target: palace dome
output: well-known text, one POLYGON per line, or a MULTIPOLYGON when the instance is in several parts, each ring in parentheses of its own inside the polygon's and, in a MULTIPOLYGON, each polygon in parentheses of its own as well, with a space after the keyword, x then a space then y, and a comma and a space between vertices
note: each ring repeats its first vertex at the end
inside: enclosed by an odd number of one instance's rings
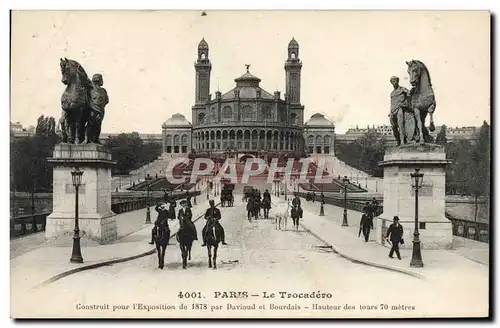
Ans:
POLYGON ((321 113, 317 113, 313 115, 312 115, 310 119, 305 123, 305 125, 310 126, 330 126, 334 125, 334 123, 328 119, 322 114, 321 113))
POLYGON ((191 123, 185 118, 185 116, 179 113, 175 113, 177 114, 172 115, 172 117, 167 120, 163 123, 162 127, 169 127, 176 126, 187 127, 191 127, 191 123))

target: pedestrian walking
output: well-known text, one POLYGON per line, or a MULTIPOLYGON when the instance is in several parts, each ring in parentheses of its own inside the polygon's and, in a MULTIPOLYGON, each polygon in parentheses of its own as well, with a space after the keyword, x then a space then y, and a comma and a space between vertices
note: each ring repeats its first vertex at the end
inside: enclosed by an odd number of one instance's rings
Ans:
POLYGON ((399 224, 399 217, 394 215, 393 222, 389 227, 387 232, 386 239, 390 239, 392 246, 389 255, 390 258, 394 258, 393 256, 394 252, 395 252, 399 260, 401 260, 401 258, 399 250, 399 243, 404 244, 403 233, 403 229, 402 225, 399 224))
POLYGON ((362 232, 366 243, 367 241, 368 243, 371 229, 373 228, 373 220, 371 216, 369 214, 369 209, 365 207, 364 209, 364 213, 362 215, 360 223, 360 227, 358 235, 358 238, 362 232))

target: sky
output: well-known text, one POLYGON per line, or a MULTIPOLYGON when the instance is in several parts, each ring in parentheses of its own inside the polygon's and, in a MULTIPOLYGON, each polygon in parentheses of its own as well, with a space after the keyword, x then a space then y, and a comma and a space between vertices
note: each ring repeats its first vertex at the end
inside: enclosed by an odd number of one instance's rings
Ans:
POLYGON ((429 69, 436 97, 437 106, 434 118, 435 125, 460 126, 480 126, 484 120, 490 122, 490 16, 486 11, 267 11, 208 11, 205 17, 198 11, 16 11, 12 13, 11 64, 11 122, 19 122, 25 126, 35 125, 39 115, 61 117, 60 99, 65 87, 61 82, 59 59, 64 57, 78 61, 90 76, 101 72, 110 99, 102 129, 104 133, 136 132, 143 133, 161 133, 161 124, 175 113, 181 113, 191 121, 191 110, 195 95, 195 72, 193 64, 197 56, 197 46, 202 37, 209 43, 212 66, 210 91, 214 97, 217 88, 223 93, 234 87, 234 79, 246 72, 245 64, 251 64, 250 72, 262 79, 261 87, 272 93, 278 88, 284 95, 285 85, 284 63, 286 59, 288 42, 294 37, 300 44, 299 56, 303 63, 301 81, 301 101, 305 108, 305 120, 318 111, 334 121, 337 133, 344 133, 349 127, 387 124, 392 87, 389 80, 392 75, 400 76, 400 85, 409 87, 406 61, 413 59, 421 60, 429 69))

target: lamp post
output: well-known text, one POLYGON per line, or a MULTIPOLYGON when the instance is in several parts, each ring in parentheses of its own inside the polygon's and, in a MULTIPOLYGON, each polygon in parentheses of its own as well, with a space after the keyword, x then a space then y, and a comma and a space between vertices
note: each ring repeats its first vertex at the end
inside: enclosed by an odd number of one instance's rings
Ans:
POLYGON ((283 176, 283 180, 285 191, 285 196, 284 194, 285 200, 286 202, 287 198, 288 184, 287 178, 286 180, 286 175, 283 176))
POLYGON ((197 176, 195 181, 194 188, 194 192, 193 201, 193 205, 197 205, 197 202, 196 198, 197 192, 196 188, 197 184, 197 176))
POLYGON ((410 264, 410 267, 415 267, 419 268, 424 266, 422 260, 421 247, 419 238, 418 223, 418 191, 422 186, 424 173, 420 173, 418 168, 416 168, 414 173, 410 174, 412 182, 412 186, 415 191, 415 221, 414 236, 413 245, 412 256, 410 264))
POLYGON ((323 183, 321 186, 321 197, 320 212, 319 216, 323 216, 325 215, 324 212, 324 201, 323 203, 324 198, 323 187, 323 183))
POLYGON ((344 227, 348 227, 347 214, 347 186, 349 182, 349 180, 346 175, 342 180, 344 185, 344 206, 343 219, 342 226, 344 227))
POLYGON ((145 223, 147 224, 151 224, 151 220, 149 203, 150 180, 151 182, 152 178, 150 175, 151 174, 147 174, 145 178, 145 179, 147 183, 146 187, 147 189, 146 208, 146 219, 145 223))
POLYGON ((72 256, 71 257, 70 262, 75 263, 83 263, 83 259, 81 253, 80 239, 79 230, 79 187, 81 183, 82 176, 84 172, 80 170, 77 166, 71 173, 72 177, 72 181, 75 188, 75 222, 73 242, 72 256))
POLYGON ((206 177, 207 185, 207 193, 206 191, 207 200, 209 200, 210 188, 210 182, 208 180, 208 176, 206 177))

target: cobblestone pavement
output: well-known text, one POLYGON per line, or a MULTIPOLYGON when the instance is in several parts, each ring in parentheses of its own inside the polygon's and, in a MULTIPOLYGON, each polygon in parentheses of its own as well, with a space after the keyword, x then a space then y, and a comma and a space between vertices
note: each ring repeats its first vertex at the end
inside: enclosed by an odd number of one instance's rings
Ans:
MULTIPOLYGON (((302 229, 294 232, 289 219, 287 231, 277 230, 272 220, 247 221, 244 210, 245 206, 238 200, 235 208, 222 208, 222 223, 225 228, 228 245, 218 247, 218 270, 208 269, 207 249, 200 247, 201 240, 194 243, 191 259, 186 270, 182 270, 180 251, 177 244, 168 247, 165 270, 158 269, 156 255, 72 275, 26 295, 16 295, 16 301, 12 302, 12 315, 55 317, 63 315, 73 317, 246 317, 250 316, 273 317, 399 317, 487 315, 487 300, 460 293, 459 286, 437 286, 425 281, 401 274, 351 262, 330 251, 317 239, 302 229), (101 305, 108 308, 90 310, 80 309, 83 306, 101 305), (141 303, 159 308, 149 311, 134 304, 141 303), (266 311, 259 310, 259 306, 266 306, 266 311), (182 303, 188 310, 180 309, 182 303), (247 309, 237 309, 244 304, 247 309)), ((196 223, 200 240, 203 220, 196 223)))

